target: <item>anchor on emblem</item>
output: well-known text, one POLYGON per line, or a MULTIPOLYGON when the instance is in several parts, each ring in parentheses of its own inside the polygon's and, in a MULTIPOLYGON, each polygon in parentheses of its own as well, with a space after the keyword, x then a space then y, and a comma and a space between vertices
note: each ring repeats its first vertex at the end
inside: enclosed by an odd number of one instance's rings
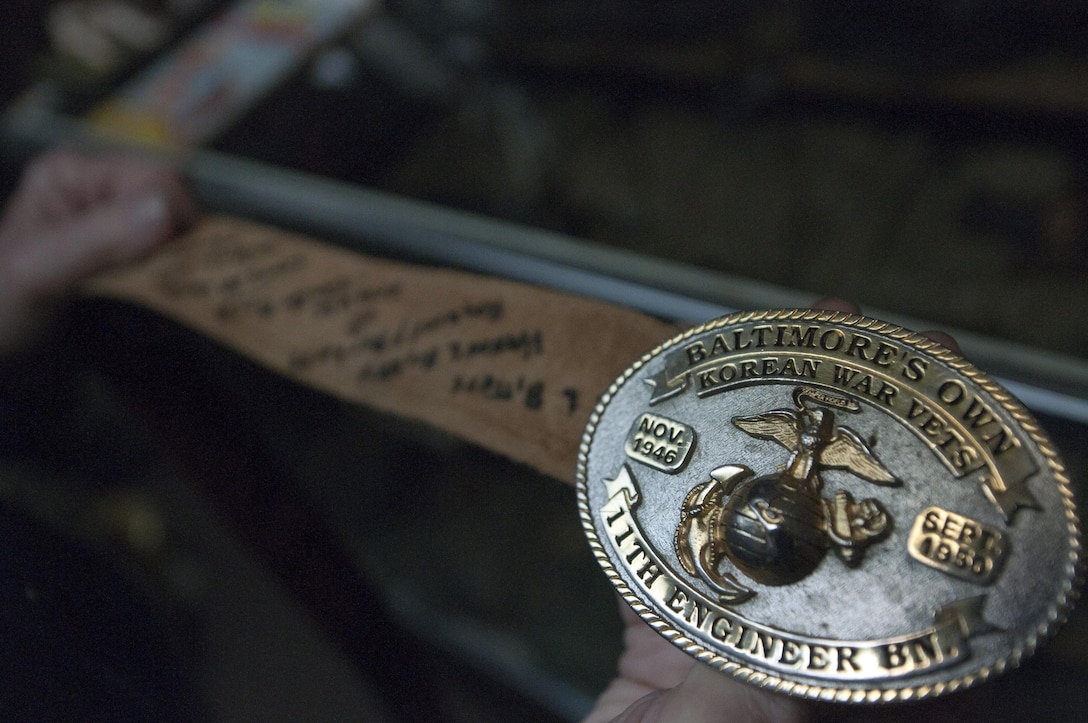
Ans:
POLYGON ((824 485, 819 471, 840 468, 877 485, 892 486, 899 483, 873 453, 871 446, 850 428, 836 424, 835 410, 856 413, 861 411, 857 402, 808 387, 797 387, 792 396, 796 408, 774 410, 751 416, 733 417, 732 424, 753 437, 776 442, 791 452, 787 461, 777 472, 759 477, 745 465, 726 465, 712 470, 711 479, 692 488, 684 500, 674 542, 681 565, 690 574, 704 580, 724 603, 741 603, 756 593, 730 572, 719 569, 726 558, 745 576, 765 585, 786 585, 802 579, 815 569, 830 546, 850 568, 859 565, 867 546, 882 539, 890 530, 891 519, 880 502, 872 498, 856 502, 847 490, 837 490, 832 497, 821 497, 824 485))

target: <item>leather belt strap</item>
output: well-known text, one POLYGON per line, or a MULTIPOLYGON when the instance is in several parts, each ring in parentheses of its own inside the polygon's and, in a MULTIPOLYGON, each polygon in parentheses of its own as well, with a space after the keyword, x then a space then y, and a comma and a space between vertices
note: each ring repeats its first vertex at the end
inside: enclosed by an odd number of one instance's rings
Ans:
POLYGON ((422 267, 370 257, 267 226, 227 217, 207 217, 182 237, 138 264, 93 279, 84 289, 87 294, 134 302, 187 325, 275 372, 336 397, 430 424, 566 482, 573 482, 578 446, 588 416, 600 394, 630 363, 676 332, 674 326, 631 310, 518 283, 451 270, 422 267))

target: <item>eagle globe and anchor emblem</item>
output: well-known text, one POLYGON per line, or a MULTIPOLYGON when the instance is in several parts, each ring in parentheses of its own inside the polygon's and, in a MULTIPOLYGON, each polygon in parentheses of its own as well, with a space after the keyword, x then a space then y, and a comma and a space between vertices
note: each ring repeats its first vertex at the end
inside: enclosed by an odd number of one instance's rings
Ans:
POLYGON ((869 498, 856 503, 849 491, 838 489, 832 497, 823 497, 822 469, 841 469, 877 485, 892 486, 900 484, 872 452, 876 440, 865 441, 849 427, 836 424, 836 411, 858 413, 862 409, 856 401, 807 387, 798 387, 791 395, 796 409, 778 409, 751 416, 733 417, 732 424, 755 438, 776 442, 791 453, 787 461, 776 473, 760 476, 744 465, 725 465, 710 472, 711 479, 694 487, 685 498, 674 544, 681 564, 688 573, 705 581, 725 604, 738 604, 756 594, 733 575, 719 569, 726 558, 744 575, 769 587, 794 583, 812 573, 831 547, 849 568, 859 565, 867 546, 884 538, 890 530, 891 519, 879 501, 869 498))

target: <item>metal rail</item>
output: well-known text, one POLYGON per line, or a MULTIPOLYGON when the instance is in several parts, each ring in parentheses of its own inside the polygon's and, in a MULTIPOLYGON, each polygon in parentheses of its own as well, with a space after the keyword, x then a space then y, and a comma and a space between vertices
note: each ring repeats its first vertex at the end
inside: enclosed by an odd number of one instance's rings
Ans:
MULTIPOLYGON (((3 121, 2 136, 8 154, 22 159, 45 148, 61 145, 87 149, 107 149, 152 155, 178 166, 186 175, 200 201, 211 210, 246 216, 317 236, 362 251, 491 274, 615 303, 660 317, 685 322, 703 321, 740 309, 807 307, 814 294, 598 245, 559 234, 487 218, 215 152, 196 150, 171 153, 136 148, 98 136, 82 123, 44 109, 48 104, 27 102, 10 109, 3 121)), ((983 335, 966 330, 946 328, 959 342, 966 356, 990 373, 1035 412, 1088 425, 1088 361, 983 335)), ((918 331, 943 325, 879 309, 866 309, 865 313, 918 331)))

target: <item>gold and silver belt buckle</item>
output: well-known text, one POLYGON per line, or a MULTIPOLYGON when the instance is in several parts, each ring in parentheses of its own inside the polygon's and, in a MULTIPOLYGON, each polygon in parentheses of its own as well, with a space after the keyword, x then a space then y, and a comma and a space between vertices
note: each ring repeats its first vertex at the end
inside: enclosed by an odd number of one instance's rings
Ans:
POLYGON ((1018 665, 1064 620, 1079 585, 1079 524, 1067 472, 1043 430, 1016 399, 964 359, 927 338, 887 323, 836 311, 788 310, 734 315, 679 334, 635 363, 605 392, 584 433, 578 464, 578 498, 583 525, 598 560, 623 598, 659 633, 699 660, 758 685, 800 697, 847 702, 886 702, 933 697, 970 686, 1018 665))

